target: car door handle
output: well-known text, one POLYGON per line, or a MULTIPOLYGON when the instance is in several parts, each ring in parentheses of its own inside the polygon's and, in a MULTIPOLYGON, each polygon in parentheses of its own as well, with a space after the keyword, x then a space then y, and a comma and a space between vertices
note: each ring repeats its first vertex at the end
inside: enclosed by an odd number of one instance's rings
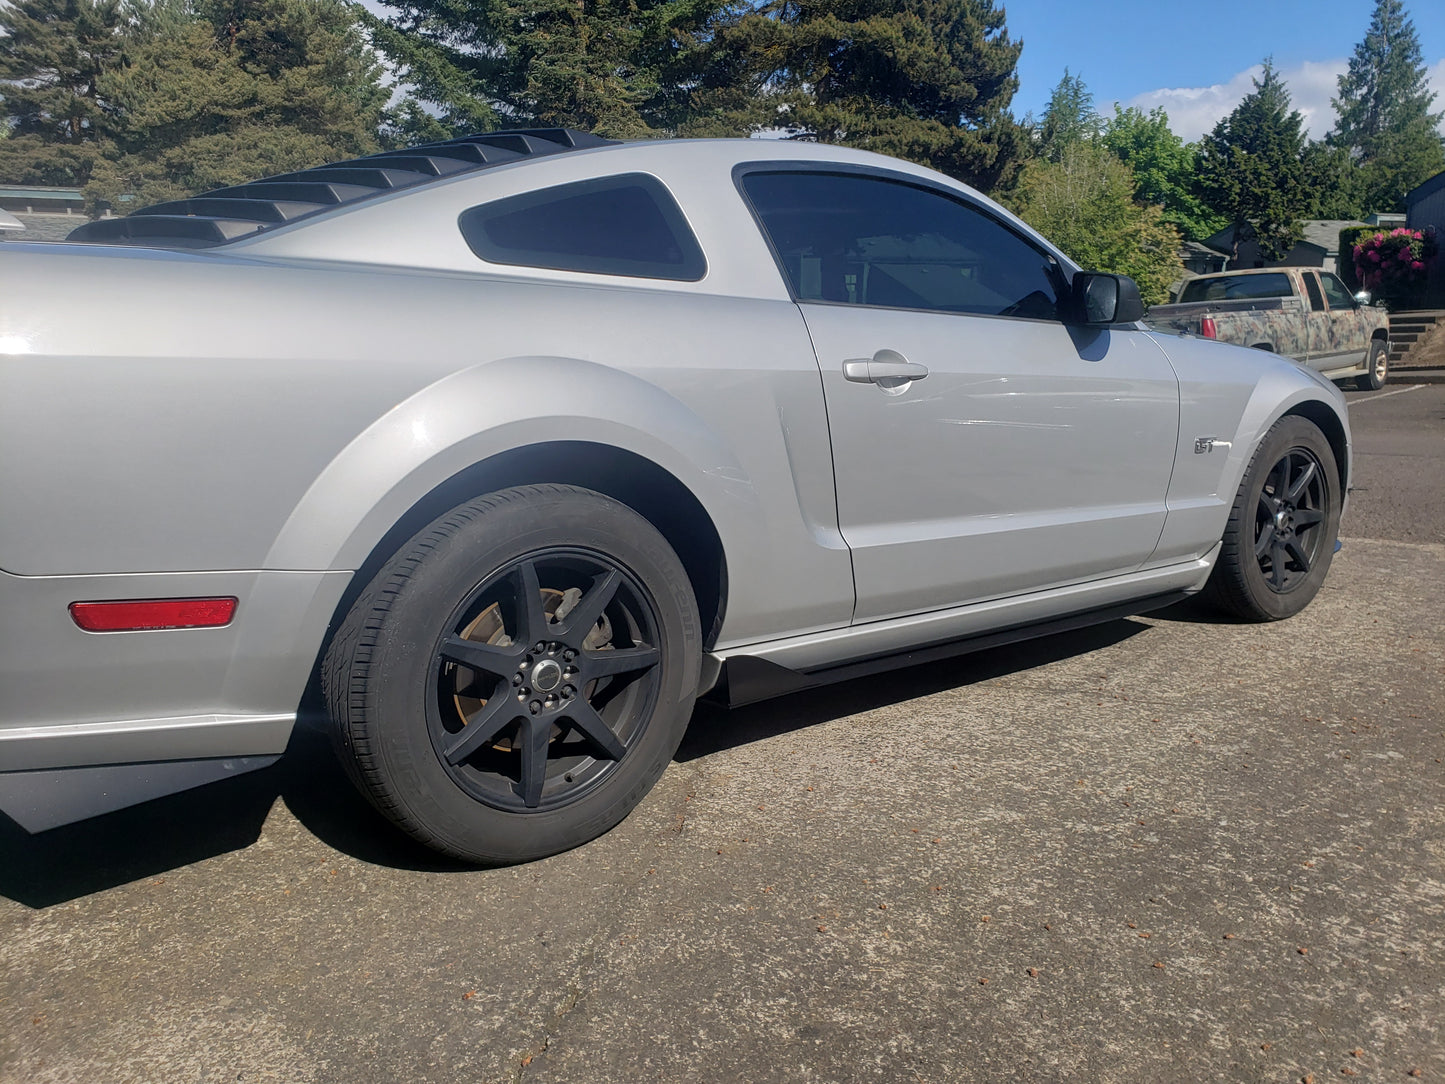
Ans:
POLYGON ((843 362, 843 371, 846 381, 883 384, 892 386, 926 377, 929 371, 925 365, 910 362, 898 352, 886 349, 879 351, 870 359, 850 359, 843 362))

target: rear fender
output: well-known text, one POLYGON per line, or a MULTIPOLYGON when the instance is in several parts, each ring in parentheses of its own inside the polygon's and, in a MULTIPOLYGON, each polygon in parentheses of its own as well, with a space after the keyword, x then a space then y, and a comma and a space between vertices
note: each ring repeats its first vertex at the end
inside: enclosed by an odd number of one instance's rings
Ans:
POLYGON ((565 440, 610 445, 646 458, 674 476, 692 492, 716 525, 726 552, 730 545, 729 525, 763 522, 755 487, 731 451, 690 408, 658 387, 619 369, 572 358, 531 356, 502 359, 453 373, 409 397, 357 436, 319 475, 285 522, 266 559, 265 568, 356 570, 383 537, 420 499, 455 475, 494 456, 531 444, 565 440))

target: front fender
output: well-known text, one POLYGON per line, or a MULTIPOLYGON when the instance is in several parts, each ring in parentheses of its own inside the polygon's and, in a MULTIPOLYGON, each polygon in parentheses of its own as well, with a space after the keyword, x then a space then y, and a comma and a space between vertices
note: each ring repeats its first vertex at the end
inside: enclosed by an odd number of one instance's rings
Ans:
POLYGON ((1343 438, 1344 461, 1339 465, 1347 480, 1351 464, 1347 406, 1342 393, 1332 382, 1285 356, 1196 338, 1155 335, 1155 339, 1169 357, 1179 377, 1181 394, 1179 439, 1169 492, 1167 521, 1151 566, 1201 556, 1221 538, 1242 478, 1262 438, 1279 419, 1289 413, 1325 413, 1336 420, 1343 438))

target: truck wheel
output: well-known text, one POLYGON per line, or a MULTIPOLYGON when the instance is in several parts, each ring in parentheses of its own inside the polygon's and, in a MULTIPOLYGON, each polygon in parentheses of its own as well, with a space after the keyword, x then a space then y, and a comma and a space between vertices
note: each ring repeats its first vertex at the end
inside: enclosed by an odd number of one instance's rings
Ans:
POLYGON ((1276 423, 1260 443, 1238 491, 1222 541, 1221 551, 1205 590, 1205 599, 1224 611, 1247 621, 1272 621, 1290 617, 1302 611, 1319 590, 1332 560, 1341 510, 1340 481, 1332 449, 1319 428, 1304 418, 1289 415, 1276 423))
POLYGON ((593 491, 558 485, 534 485, 497 492, 456 507, 416 535, 375 577, 346 616, 323 662, 323 685, 341 752, 353 777, 378 809, 412 836, 438 851, 470 862, 500 864, 540 858, 585 843, 618 824, 656 782, 677 749, 692 712, 700 667, 699 617, 690 582, 679 559, 652 525, 628 507, 593 491))
POLYGON ((1386 343, 1373 339, 1368 356, 1366 373, 1357 378, 1357 386, 1362 390, 1377 390, 1384 386, 1388 372, 1388 349, 1386 343))

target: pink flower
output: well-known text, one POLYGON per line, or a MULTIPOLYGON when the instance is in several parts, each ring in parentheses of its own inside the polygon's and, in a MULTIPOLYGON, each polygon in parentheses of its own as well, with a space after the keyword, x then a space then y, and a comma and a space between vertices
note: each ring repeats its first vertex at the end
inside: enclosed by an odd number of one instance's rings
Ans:
POLYGON ((1374 240, 1378 242, 1384 240, 1384 236, 1383 232, 1377 232, 1374 236, 1374 240))
POLYGON ((1399 251, 1398 258, 1401 262, 1410 262, 1412 258, 1411 251, 1407 248, 1403 248, 1399 251))
POLYGON ((1420 261, 1414 261, 1411 265, 1411 269, 1417 272, 1425 270, 1426 264, 1420 261))
POLYGON ((1375 263, 1380 263, 1380 254, 1376 251, 1372 251, 1367 254, 1370 260, 1375 263))

